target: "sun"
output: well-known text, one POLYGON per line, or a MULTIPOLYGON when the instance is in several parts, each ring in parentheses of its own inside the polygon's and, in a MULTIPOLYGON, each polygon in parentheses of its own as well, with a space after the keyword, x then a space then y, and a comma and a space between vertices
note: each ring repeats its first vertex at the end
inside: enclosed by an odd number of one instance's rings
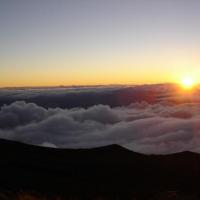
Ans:
POLYGON ((195 85, 195 80, 191 77, 185 77, 184 79, 183 77, 181 84, 184 89, 192 89, 195 85))

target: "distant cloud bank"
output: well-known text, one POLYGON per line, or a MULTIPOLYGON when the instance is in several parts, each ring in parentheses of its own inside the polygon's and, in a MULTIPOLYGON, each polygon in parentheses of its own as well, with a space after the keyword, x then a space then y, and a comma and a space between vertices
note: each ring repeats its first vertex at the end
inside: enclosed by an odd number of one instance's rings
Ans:
POLYGON ((94 147, 116 143, 135 151, 145 153, 164 154, 188 150, 193 151, 200 152, 200 103, 167 104, 167 102, 150 104, 144 101, 130 104, 125 106, 111 107, 108 105, 96 105, 86 108, 74 108, 70 109, 56 108, 45 108, 34 103, 27 103, 24 101, 18 101, 1 107, 0 114, 0 137, 32 144, 52 147, 65 148, 85 148, 94 147))
POLYGON ((87 87, 82 87, 52 88, 22 89, 4 89, 0 90, 0 107, 6 104, 10 104, 16 101, 25 101, 28 103, 34 103, 45 108, 55 108, 57 107, 65 109, 66 108, 82 107, 87 108, 99 104, 108 105, 112 107, 121 106, 125 106, 130 104, 134 102, 138 102, 145 101, 149 103, 154 103, 158 102, 163 101, 170 97, 173 102, 173 93, 176 88, 175 85, 167 84, 161 84, 159 85, 153 85, 131 86, 109 86, 87 87))
POLYGON ((181 94, 176 85, 166 84, 158 85, 128 86, 86 87, 31 89, 6 89, 0 90, 0 137, 27 143, 58 148, 87 148, 101 146, 116 143, 135 151, 143 153, 164 154, 188 150, 193 151, 200 152, 200 93, 198 89, 191 93, 181 94))

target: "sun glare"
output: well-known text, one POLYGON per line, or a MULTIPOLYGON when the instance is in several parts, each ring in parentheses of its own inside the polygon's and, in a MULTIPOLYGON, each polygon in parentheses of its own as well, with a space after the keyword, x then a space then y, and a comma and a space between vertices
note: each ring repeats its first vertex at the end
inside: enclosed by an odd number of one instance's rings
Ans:
POLYGON ((182 84, 183 88, 188 89, 192 89, 193 88, 195 84, 195 80, 191 77, 186 77, 182 80, 182 84))

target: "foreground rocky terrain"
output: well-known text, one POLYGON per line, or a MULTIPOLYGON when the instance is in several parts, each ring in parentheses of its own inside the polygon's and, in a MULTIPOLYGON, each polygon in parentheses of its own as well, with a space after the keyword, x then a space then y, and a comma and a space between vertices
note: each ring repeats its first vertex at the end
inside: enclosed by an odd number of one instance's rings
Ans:
POLYGON ((184 152, 168 155, 144 155, 130 151, 118 145, 113 145, 91 149, 58 149, 34 146, 0 139, 0 199, 55 199, 136 199, 161 200, 176 199, 200 199, 199 185, 200 179, 200 155, 192 152, 184 152))

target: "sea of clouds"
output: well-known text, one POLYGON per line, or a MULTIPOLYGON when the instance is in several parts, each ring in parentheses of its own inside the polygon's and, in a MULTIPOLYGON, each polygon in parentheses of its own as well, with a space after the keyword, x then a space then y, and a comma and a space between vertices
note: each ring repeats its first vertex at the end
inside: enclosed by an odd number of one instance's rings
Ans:
MULTIPOLYGON (((150 154, 166 154, 175 152, 186 151, 186 150, 200 152, 200 104, 196 102, 173 103, 164 101, 150 103, 145 101, 134 102, 128 105, 117 106, 103 105, 102 104, 94 105, 85 108, 81 107, 65 108, 56 107, 48 108, 40 106, 33 102, 28 102, 20 100, 9 103, 1 106, 0 113, 0 138, 3 138, 38 145, 59 148, 86 148, 102 146, 112 144, 119 144, 134 151, 150 154)), ((18 96, 23 94, 18 91, 17 94, 18 96)))

